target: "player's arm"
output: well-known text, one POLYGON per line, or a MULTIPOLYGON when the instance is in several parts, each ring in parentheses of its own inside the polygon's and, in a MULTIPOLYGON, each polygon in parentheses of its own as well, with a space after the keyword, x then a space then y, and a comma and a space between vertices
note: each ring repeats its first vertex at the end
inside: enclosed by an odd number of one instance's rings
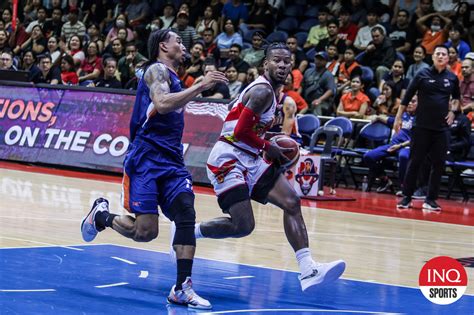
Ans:
POLYGON ((292 130, 295 123, 296 114, 297 108, 295 101, 289 96, 287 96, 284 101, 283 108, 284 118, 282 128, 282 132, 289 136, 291 136, 292 130))
POLYGON ((201 92, 210 88, 217 82, 227 82, 227 79, 223 73, 216 71, 208 72, 200 82, 182 91, 175 93, 170 93, 170 88, 169 83, 170 79, 168 69, 162 63, 155 63, 147 69, 144 78, 145 81, 150 90, 150 96, 157 111, 161 114, 165 114, 183 107, 201 92))

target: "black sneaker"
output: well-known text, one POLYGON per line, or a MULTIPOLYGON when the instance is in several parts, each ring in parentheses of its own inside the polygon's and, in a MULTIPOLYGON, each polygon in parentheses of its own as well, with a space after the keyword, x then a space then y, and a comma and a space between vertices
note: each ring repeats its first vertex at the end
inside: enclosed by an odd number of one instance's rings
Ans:
POLYGON ((412 208, 412 198, 407 196, 404 196, 401 201, 397 204, 397 208, 400 209, 405 209, 412 208))
POLYGON ((426 199, 423 204, 422 209, 426 210, 437 211, 441 211, 441 207, 433 200, 426 199))
POLYGON ((423 188, 418 188, 414 193, 412 197, 414 199, 426 199, 426 193, 423 188))
POLYGON ((380 185, 377 189, 377 193, 381 193, 391 189, 393 184, 393 183, 388 177, 386 180, 382 181, 380 185))

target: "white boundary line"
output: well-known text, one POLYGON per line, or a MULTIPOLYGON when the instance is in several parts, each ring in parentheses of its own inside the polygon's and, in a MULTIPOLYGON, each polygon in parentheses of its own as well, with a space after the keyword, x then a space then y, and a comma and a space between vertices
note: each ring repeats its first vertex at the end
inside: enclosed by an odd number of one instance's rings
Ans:
POLYGON ((311 312, 318 313, 316 312, 333 313, 344 313, 367 314, 383 314, 388 315, 403 314, 405 313, 395 313, 379 312, 369 311, 347 310, 339 310, 317 309, 246 309, 242 310, 235 310, 221 311, 211 312, 199 313, 203 315, 220 314, 245 313, 262 312, 311 312))
POLYGON ((117 286, 121 286, 129 284, 128 282, 118 282, 120 283, 116 283, 101 285, 96 285, 95 288, 100 288, 98 289, 113 287, 117 286))
POLYGON ((252 276, 248 275, 249 276, 235 276, 229 277, 225 277, 223 278, 227 280, 242 279, 253 278, 256 276, 252 276))
POLYGON ((11 289, 13 290, 7 289, 0 289, 0 292, 9 292, 13 293, 22 292, 54 292, 57 290, 53 289, 20 289, 22 290, 16 289, 11 289))
POLYGON ((114 256, 111 256, 110 258, 121 261, 128 264, 132 265, 136 265, 137 263, 134 262, 126 259, 114 256))
POLYGON ((84 251, 84 249, 71 247, 69 246, 62 245, 50 243, 36 241, 18 238, 7 237, 5 236, 0 236, 0 238, 11 240, 26 242, 38 244, 47 245, 43 247, 59 247, 68 249, 73 250, 80 251, 84 251))

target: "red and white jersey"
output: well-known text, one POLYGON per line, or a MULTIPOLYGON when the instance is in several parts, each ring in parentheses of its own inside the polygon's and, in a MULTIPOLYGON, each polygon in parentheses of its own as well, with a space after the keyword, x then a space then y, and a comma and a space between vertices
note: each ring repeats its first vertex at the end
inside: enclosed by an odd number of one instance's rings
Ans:
POLYGON ((276 96, 268 80, 263 75, 260 76, 246 87, 240 94, 237 100, 234 104, 231 110, 224 121, 221 137, 225 138, 225 142, 229 142, 236 147, 243 149, 243 151, 249 151, 258 155, 259 150, 246 144, 243 142, 237 140, 234 135, 234 131, 240 116, 245 106, 243 103, 243 97, 248 90, 258 84, 268 84, 272 89, 272 96, 273 98, 271 107, 261 114, 259 123, 255 126, 254 131, 258 137, 263 138, 265 134, 265 132, 269 130, 273 124, 275 116, 275 112, 277 104, 276 96))

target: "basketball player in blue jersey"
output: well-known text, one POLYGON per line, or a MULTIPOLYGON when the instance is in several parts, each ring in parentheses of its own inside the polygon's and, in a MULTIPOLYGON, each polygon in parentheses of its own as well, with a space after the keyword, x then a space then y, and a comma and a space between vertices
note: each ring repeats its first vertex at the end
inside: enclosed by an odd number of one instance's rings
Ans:
POLYGON ((139 83, 130 126, 130 144, 124 163, 124 171, 122 200, 124 208, 136 216, 113 214, 109 212, 108 201, 102 197, 96 200, 87 216, 82 221, 81 230, 83 239, 88 242, 92 241, 99 232, 109 227, 121 234, 138 242, 148 242, 158 237, 158 204, 169 219, 175 222, 176 230, 173 243, 177 256, 177 279, 168 296, 168 302, 198 309, 208 309, 212 307, 210 303, 196 294, 192 287, 191 274, 196 243, 194 233, 195 220, 194 199, 191 177, 184 164, 183 149, 181 142, 184 125, 184 107, 193 98, 203 91, 213 87, 217 83, 226 83, 227 79, 223 73, 215 71, 207 74, 201 82, 185 90, 181 89, 180 81, 176 72, 178 65, 184 61, 186 51, 181 39, 177 34, 169 30, 160 30, 151 34, 148 43, 150 61, 144 65, 144 74, 139 83))
MULTIPOLYGON (((283 209, 285 234, 295 253, 301 274, 299 278, 302 290, 306 291, 339 278, 345 270, 345 262, 341 260, 328 263, 318 263, 313 260, 310 252, 307 232, 301 210, 300 199, 278 165, 261 157, 260 153, 264 151, 271 160, 281 160, 284 149, 264 139, 265 134, 274 122, 277 103, 276 95, 291 70, 291 54, 285 43, 272 43, 266 50, 264 65, 265 72, 245 88, 234 103, 224 123, 220 138, 213 148, 207 162, 208 176, 218 197, 218 202, 223 212, 229 215, 197 224, 195 230, 196 238, 213 238, 217 239, 232 237, 237 238, 249 235, 255 227, 255 221, 251 203, 251 199, 264 204, 269 202, 283 209)), ((173 256, 173 251, 169 252, 173 256)))

